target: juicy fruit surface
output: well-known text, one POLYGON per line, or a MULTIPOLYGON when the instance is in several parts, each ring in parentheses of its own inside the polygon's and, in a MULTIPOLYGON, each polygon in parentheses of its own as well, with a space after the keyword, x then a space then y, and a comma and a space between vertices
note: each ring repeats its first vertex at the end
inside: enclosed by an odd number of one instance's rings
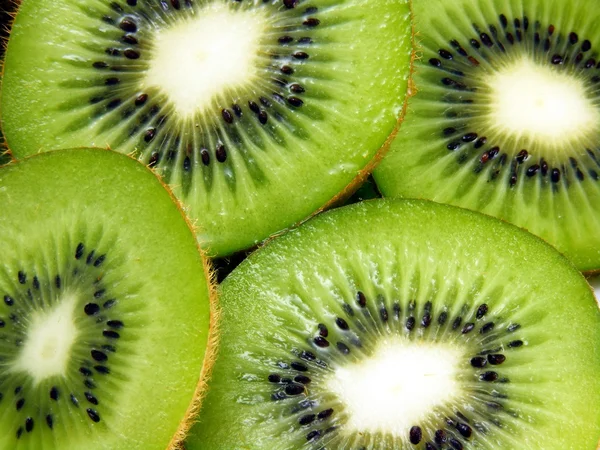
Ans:
POLYGON ((414 4, 415 26, 419 34, 421 49, 414 81, 418 94, 411 99, 406 120, 390 150, 374 174, 383 195, 426 198, 478 210, 499 217, 523 227, 545 239, 574 261, 582 271, 600 268, 600 237, 597 232, 600 221, 600 109, 598 100, 600 33, 597 27, 598 11, 594 2, 582 1, 571 2, 526 0, 439 2, 435 0, 416 0, 414 4))
POLYGON ((199 238, 213 255, 223 255, 248 247, 310 215, 347 186, 373 158, 397 124, 406 90, 412 51, 409 1, 374 0, 168 1, 137 0, 76 2, 72 0, 48 1, 23 0, 7 48, 2 98, 3 128, 10 146, 19 149, 16 156, 70 146, 97 146, 135 155, 140 161, 155 168, 182 201, 198 228, 199 238))
POLYGON ((221 285, 222 314, 220 352, 199 421, 185 445, 188 450, 220 448, 333 449, 490 449, 495 448, 595 450, 600 435, 600 394, 598 344, 600 340, 600 314, 589 286, 573 266, 549 245, 513 226, 474 212, 424 201, 374 200, 325 213, 252 254, 221 285))
POLYGON ((79 149, 41 154, 0 169, 0 237, 1 266, 0 283, 0 449, 165 449, 182 421, 194 395, 202 367, 209 324, 209 295, 197 243, 180 210, 155 176, 134 160, 111 151, 79 149))

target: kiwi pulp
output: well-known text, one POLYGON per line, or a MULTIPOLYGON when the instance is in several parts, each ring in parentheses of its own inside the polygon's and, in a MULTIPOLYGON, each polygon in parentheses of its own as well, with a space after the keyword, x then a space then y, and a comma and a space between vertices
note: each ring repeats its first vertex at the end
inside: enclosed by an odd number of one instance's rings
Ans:
POLYGON ((206 350, 209 327, 209 291, 196 239, 175 201, 150 170, 127 156, 104 150, 81 149, 40 154, 0 169, 0 253, 2 257, 0 283, 0 448, 13 450, 92 449, 164 450, 173 446, 173 436, 186 432, 188 411, 196 408, 201 371, 211 360, 206 350))
POLYGON ((242 262, 221 285, 220 300, 222 311, 220 350, 201 414, 186 443, 186 449, 454 449, 595 450, 600 436, 600 359, 596 348, 600 339, 600 314, 586 280, 563 256, 540 239, 509 224, 481 214, 433 202, 383 199, 360 203, 324 213, 255 252, 242 262))
POLYGON ((199 239, 212 255, 224 256, 253 245, 272 234, 308 217, 358 178, 396 127, 403 105, 412 53, 409 1, 363 0, 250 0, 127 0, 78 2, 71 0, 22 0, 8 41, 1 101, 3 132, 17 157, 61 147, 96 146, 131 154, 156 170, 184 204, 198 231, 199 239))
POLYGON ((600 17, 596 2, 583 0, 569 2, 530 0, 463 0, 455 2, 432 0, 415 0, 413 5, 416 28, 421 47, 414 78, 417 94, 411 99, 406 120, 391 148, 374 175, 384 196, 420 197, 478 210, 514 223, 545 239, 574 261, 581 271, 600 269, 600 143, 600 31, 596 25, 600 17))

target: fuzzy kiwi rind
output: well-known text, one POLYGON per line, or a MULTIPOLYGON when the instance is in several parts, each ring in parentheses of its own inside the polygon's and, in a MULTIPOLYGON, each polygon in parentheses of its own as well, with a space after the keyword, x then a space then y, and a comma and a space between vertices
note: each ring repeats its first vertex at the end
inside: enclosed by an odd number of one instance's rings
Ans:
POLYGON ((15 449, 58 449, 69 448, 120 449, 174 448, 191 423, 190 418, 197 411, 212 357, 214 336, 209 338, 211 296, 207 281, 208 267, 198 248, 197 241, 177 203, 151 171, 125 155, 98 149, 59 150, 27 158, 0 169, 0 204, 2 208, 0 243, 3 265, 0 275, 1 360, 0 383, 0 447, 15 449), (46 330, 47 346, 70 330, 75 333, 62 369, 28 363, 37 356, 27 350, 36 339, 35 334, 52 314, 60 324, 51 337, 46 330))
POLYGON ((600 339, 600 313, 588 284, 574 266, 551 246, 520 228, 472 211, 425 201, 384 199, 364 202, 326 212, 261 248, 239 265, 220 286, 221 322, 220 349, 201 416, 186 442, 186 450, 230 448, 373 448, 424 449, 439 448, 438 438, 453 448, 519 448, 531 450, 595 449, 600 437, 600 385, 597 375, 600 364, 596 347, 600 339), (441 407, 428 416, 429 425, 414 422, 420 433, 406 429, 399 435, 349 431, 344 401, 322 385, 337 369, 369 356, 378 340, 396 336, 408 343, 449 342, 468 349, 461 360, 459 384, 466 386, 459 406, 441 407))
POLYGON ((94 2, 81 6, 67 0, 47 3, 24 0, 20 5, 8 45, 2 94, 3 128, 10 146, 21 150, 19 156, 58 147, 92 145, 132 154, 158 172, 183 202, 198 230, 200 242, 215 256, 224 256, 256 244, 270 235, 310 216, 356 179, 367 176, 360 172, 367 166, 396 126, 401 113, 412 56, 409 2, 312 0, 164 2, 136 1, 94 2), (263 37, 260 72, 266 77, 256 85, 229 91, 215 98, 207 114, 197 114, 192 121, 178 116, 164 94, 145 85, 140 79, 152 54, 153 40, 148 28, 161 27, 193 12, 198 16, 218 4, 234 12, 260 11, 270 27, 263 37))
MULTIPOLYGON (((436 0, 416 0, 413 5, 420 57, 416 63, 414 82, 418 93, 409 102, 409 113, 390 151, 374 172, 375 179, 384 196, 425 198, 478 210, 514 223, 545 239, 574 261, 583 272, 600 269, 600 237, 596 231, 600 223, 600 156, 597 145, 600 140, 599 98, 598 83, 600 79, 600 35, 596 26, 599 17, 596 3, 583 0, 573 2, 526 0, 440 2, 436 0), (488 119, 499 109, 490 102, 499 98, 495 92, 496 74, 525 68, 543 68, 544 77, 564 77, 561 83, 574 83, 569 92, 580 92, 579 99, 589 107, 590 123, 547 139, 526 131, 521 135, 504 130, 505 123, 488 119), (521 57, 531 61, 532 66, 521 65, 521 57)), ((581 114, 584 107, 571 109, 556 107, 564 112, 564 123, 581 114)), ((532 78, 532 85, 540 85, 547 80, 532 78)), ((552 101, 554 91, 540 101, 552 101)), ((521 99, 511 99, 517 106, 521 99)))

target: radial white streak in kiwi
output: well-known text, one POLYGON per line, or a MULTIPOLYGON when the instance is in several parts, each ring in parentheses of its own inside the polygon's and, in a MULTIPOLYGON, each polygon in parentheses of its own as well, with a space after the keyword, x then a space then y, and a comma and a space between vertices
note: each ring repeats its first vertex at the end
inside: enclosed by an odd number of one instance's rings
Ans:
POLYGON ((65 375, 72 348, 78 334, 78 330, 75 324, 74 317, 75 307, 79 297, 73 293, 65 293, 51 310, 39 310, 32 313, 30 325, 27 332, 27 336, 21 352, 10 370, 17 371, 25 371, 32 377, 35 384, 49 377, 57 375, 65 375))
POLYGON ((180 115, 189 117, 210 107, 213 100, 228 89, 249 85, 257 74, 257 63, 260 40, 264 33, 265 21, 262 13, 255 10, 231 10, 226 5, 215 2, 198 12, 197 17, 156 33, 150 66, 145 79, 145 85, 155 87, 163 91, 169 98, 180 115))
POLYGON ((563 147, 569 143, 573 144, 574 135, 578 139, 595 133, 600 119, 599 113, 587 96, 584 85, 575 77, 554 68, 537 65, 526 58, 504 68, 489 79, 489 84, 492 92, 491 101, 490 127, 494 128, 498 127, 501 134, 508 137, 521 138, 528 135, 533 142, 546 143, 550 142, 551 147, 563 147))
POLYGON ((400 339, 383 342, 372 357, 359 363, 338 368, 327 383, 327 388, 338 395, 340 399, 346 406, 349 414, 348 431, 390 433, 396 436, 408 436, 410 428, 426 418, 436 407, 447 404, 460 393, 456 377, 460 361, 465 358, 459 348, 443 344, 415 343, 400 339))

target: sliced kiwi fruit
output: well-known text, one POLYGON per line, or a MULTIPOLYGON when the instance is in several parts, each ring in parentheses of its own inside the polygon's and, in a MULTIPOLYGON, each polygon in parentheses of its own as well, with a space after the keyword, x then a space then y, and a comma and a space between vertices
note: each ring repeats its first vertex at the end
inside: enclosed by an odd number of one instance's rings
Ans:
POLYGON ((186 449, 459 449, 594 450, 600 437, 600 353, 600 313, 588 284, 576 268, 550 245, 515 226, 472 211, 426 201, 380 199, 355 204, 324 213, 251 254, 220 286, 222 314, 220 350, 201 414, 186 443, 186 449))
POLYGON ((600 65, 600 11, 594 1, 522 0, 464 0, 453 2, 433 0, 414 0, 414 15, 420 46, 414 79, 417 93, 411 100, 406 120, 386 157, 374 175, 383 195, 426 198, 478 210, 510 221, 544 238, 573 260, 582 271, 600 269, 600 65))
POLYGON ((77 149, 37 155, 0 169, 0 252, 2 263, 0 271, 0 448, 13 450, 116 449, 164 450, 173 446, 175 437, 184 434, 192 411, 197 407, 202 367, 211 361, 206 352, 209 327, 209 294, 204 266, 195 236, 175 201, 150 170, 127 156, 104 150, 77 149))
POLYGON ((22 0, 8 41, 2 97, 2 124, 9 145, 20 150, 16 157, 61 147, 96 146, 131 154, 157 171, 182 201, 198 230, 198 236, 211 255, 227 255, 246 248, 312 214, 358 178, 365 178, 364 171, 397 125, 403 106, 412 54, 411 20, 408 0, 118 0, 112 1, 22 0))

